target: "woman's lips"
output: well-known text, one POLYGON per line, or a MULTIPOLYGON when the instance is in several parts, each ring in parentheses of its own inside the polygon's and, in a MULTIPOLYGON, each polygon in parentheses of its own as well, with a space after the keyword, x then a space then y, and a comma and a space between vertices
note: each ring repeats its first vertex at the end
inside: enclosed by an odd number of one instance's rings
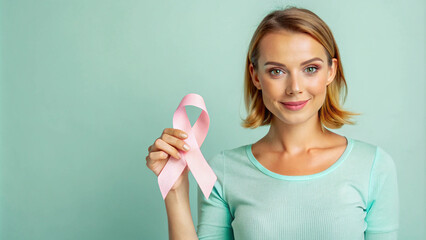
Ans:
POLYGON ((289 102, 280 102, 284 105, 283 106, 290 110, 299 110, 303 108, 309 100, 304 100, 306 101, 289 102))
POLYGON ((308 101, 309 100, 305 100, 305 101, 290 102, 283 102, 283 104, 290 105, 299 105, 304 103, 308 101))

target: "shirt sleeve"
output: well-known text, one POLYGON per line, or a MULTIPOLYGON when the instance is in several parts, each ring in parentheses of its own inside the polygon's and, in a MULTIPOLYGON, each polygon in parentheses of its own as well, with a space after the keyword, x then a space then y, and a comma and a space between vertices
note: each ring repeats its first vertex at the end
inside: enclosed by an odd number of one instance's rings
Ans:
POLYGON ((369 193, 365 220, 367 224, 365 235, 365 240, 396 240, 399 227, 399 199, 397 177, 396 166, 391 156, 384 150, 380 147, 377 147, 376 154, 371 171, 369 193))
POLYGON ((225 177, 224 170, 224 157, 223 152, 213 157, 208 163, 215 173, 217 177, 217 180, 208 199, 206 199, 199 188, 197 196, 198 202, 198 216, 197 235, 200 240, 233 240, 234 238, 231 224, 232 220, 228 203, 226 202, 223 194, 224 178, 225 177))

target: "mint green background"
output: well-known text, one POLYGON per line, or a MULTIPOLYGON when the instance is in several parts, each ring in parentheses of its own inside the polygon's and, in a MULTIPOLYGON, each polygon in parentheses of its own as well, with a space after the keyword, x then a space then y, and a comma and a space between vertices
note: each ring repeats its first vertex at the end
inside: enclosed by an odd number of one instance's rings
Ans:
MULTIPOLYGON (((145 165, 147 149, 166 127, 172 127, 173 112, 184 95, 193 92, 204 96, 211 120, 209 133, 202 147, 205 157, 209 158, 221 150, 257 141, 268 129, 247 130, 240 127, 240 118, 245 116, 242 91, 245 54, 251 37, 260 20, 271 10, 291 5, 308 8, 325 20, 332 30, 339 45, 349 90, 345 108, 364 114, 357 118, 358 124, 333 131, 381 146, 393 155, 397 168, 400 191, 401 213, 400 239, 424 239, 426 216, 426 165, 426 144, 425 7, 425 1, 417 0, 402 1, 388 0, 358 1, 242 1, 90 1, 38 1, 8 0, 0 3, 0 239, 53 239, 167 239, 167 216, 155 176, 145 165)), ((196 223, 196 184, 191 175, 191 209, 196 223)), ((189 108, 191 122, 196 119, 199 109, 189 108)))

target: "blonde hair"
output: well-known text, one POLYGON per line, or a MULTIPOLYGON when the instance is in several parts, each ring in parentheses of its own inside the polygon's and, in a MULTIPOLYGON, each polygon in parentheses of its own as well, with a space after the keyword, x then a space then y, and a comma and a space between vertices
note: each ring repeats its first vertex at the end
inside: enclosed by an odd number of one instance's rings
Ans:
POLYGON ((241 125, 246 128, 256 128, 260 126, 271 124, 272 114, 264 105, 261 91, 256 88, 252 82, 249 67, 252 62, 255 70, 257 70, 257 62, 259 58, 259 41, 268 33, 284 30, 301 33, 306 33, 319 42, 326 50, 328 65, 331 66, 333 57, 337 59, 337 71, 334 80, 327 86, 326 95, 324 103, 318 112, 321 124, 322 131, 324 132, 324 126, 333 129, 339 128, 346 124, 356 124, 350 119, 352 115, 359 115, 359 114, 343 110, 340 103, 340 99, 342 96, 342 104, 345 102, 347 93, 347 86, 344 75, 338 48, 334 38, 329 28, 324 21, 315 14, 309 10, 295 7, 291 7, 283 10, 276 10, 268 14, 261 22, 257 28, 250 42, 247 56, 245 69, 244 92, 245 106, 248 113, 247 117, 243 121, 241 125))

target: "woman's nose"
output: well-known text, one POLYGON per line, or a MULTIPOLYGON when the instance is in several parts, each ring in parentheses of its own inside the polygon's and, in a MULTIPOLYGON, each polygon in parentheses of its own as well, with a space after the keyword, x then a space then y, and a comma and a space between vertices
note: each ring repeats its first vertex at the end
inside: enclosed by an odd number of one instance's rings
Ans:
POLYGON ((286 92, 287 94, 291 95, 295 94, 300 93, 302 92, 301 87, 300 80, 297 76, 291 75, 289 75, 287 83, 286 92))

